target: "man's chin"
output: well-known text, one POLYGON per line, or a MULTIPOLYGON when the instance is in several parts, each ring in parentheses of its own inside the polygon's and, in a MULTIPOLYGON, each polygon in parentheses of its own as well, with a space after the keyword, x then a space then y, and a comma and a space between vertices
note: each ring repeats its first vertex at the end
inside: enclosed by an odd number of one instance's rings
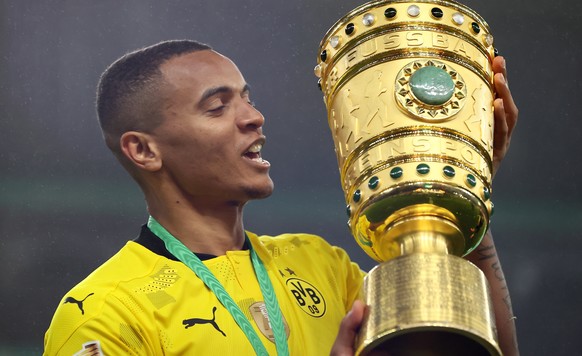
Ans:
POLYGON ((272 181, 273 180, 268 179, 270 180, 263 185, 264 186, 259 186, 245 187, 244 191, 247 196, 249 200, 264 199, 272 195, 274 189, 274 185, 272 181))

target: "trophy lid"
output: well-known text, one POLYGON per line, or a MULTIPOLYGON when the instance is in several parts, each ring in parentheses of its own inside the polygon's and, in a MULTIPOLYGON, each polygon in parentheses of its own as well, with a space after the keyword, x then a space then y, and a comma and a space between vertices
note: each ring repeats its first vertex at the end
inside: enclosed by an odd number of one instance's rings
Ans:
POLYGON ((450 0, 374 0, 357 7, 338 20, 326 33, 321 42, 319 48, 318 65, 315 69, 315 75, 321 78, 326 76, 330 64, 343 55, 352 47, 382 33, 389 33, 403 28, 436 29, 443 33, 450 33, 471 43, 483 53, 491 63, 496 52, 493 46, 493 38, 489 25, 480 15, 470 8, 456 1, 450 0))
MULTIPOLYGON (((441 6, 456 11, 462 15, 467 16, 479 25, 488 34, 492 33, 485 19, 476 12, 462 3, 452 0, 374 0, 363 4, 355 8, 337 21, 326 33, 320 43, 320 49, 324 48, 330 37, 352 21, 360 15, 364 14, 372 9, 384 6, 388 6, 385 12, 385 17, 389 19, 396 20, 397 14, 392 11, 388 11, 391 5, 408 3, 411 6, 415 6, 415 4, 432 4, 436 6, 441 6)), ((457 25, 461 25, 467 22, 464 18, 461 21, 461 16, 456 16, 453 20, 457 25), (461 24, 457 23, 463 21, 461 24)))

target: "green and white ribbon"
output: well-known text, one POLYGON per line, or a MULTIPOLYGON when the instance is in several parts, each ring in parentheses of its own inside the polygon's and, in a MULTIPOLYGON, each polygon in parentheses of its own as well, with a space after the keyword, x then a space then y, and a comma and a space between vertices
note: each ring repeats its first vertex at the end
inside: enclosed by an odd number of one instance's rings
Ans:
MULTIPOLYGON (((147 225, 149 229, 163 241, 168 251, 171 253, 194 272, 215 295, 218 299, 229 312, 233 318, 247 337, 257 355, 262 356, 268 356, 268 352, 250 322, 222 285, 203 262, 179 240, 170 233, 150 215, 147 225)), ((252 264, 266 305, 269 321, 274 334, 277 354, 281 356, 288 356, 289 354, 286 335, 282 316, 274 290, 263 263, 249 243, 252 264)))

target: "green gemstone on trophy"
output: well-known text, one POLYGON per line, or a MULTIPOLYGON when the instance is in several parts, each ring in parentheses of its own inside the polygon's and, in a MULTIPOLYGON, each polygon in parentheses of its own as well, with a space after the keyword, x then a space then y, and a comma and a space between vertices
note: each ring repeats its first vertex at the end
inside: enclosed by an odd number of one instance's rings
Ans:
POLYGON ((422 163, 423 164, 419 164, 416 169, 419 174, 424 175, 429 173, 430 172, 430 168, 429 165, 422 163))
POLYGON ((353 199, 356 203, 360 201, 361 197, 361 192, 360 190, 356 190, 353 195, 353 199))
POLYGON ((445 166, 443 170, 444 175, 451 178, 455 176, 455 171, 453 167, 449 166, 445 166))
POLYGON ((489 200, 490 198, 490 190, 486 187, 484 187, 483 190, 483 197, 485 200, 489 200))
POLYGON ((391 178, 396 179, 400 178, 403 174, 403 172, 402 168, 398 167, 394 167, 390 172, 390 174, 391 178))
POLYGON ((475 176, 471 175, 473 174, 468 174, 466 178, 467 184, 471 187, 475 187, 477 182, 475 176))
POLYGON ((433 66, 426 66, 419 69, 412 74, 409 83, 412 92, 417 99, 428 105, 441 105, 445 103, 453 96, 455 85, 450 75, 444 69, 433 66))
POLYGON ((347 205, 346 210, 347 216, 350 217, 351 217, 351 206, 349 205, 347 205))
POLYGON ((371 178, 370 179, 368 183, 368 187, 373 190, 377 188, 379 184, 379 178, 376 176, 375 176, 371 178))

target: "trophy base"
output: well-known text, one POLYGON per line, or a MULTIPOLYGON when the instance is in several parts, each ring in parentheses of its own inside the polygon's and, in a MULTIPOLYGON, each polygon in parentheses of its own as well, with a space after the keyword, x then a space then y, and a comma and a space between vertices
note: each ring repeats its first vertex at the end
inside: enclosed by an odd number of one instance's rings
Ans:
POLYGON ((497 342, 495 322, 489 297, 487 282, 482 272, 475 266, 466 260, 454 255, 430 253, 412 253, 384 262, 370 271, 364 282, 364 300, 367 306, 366 315, 356 343, 356 355, 428 355, 489 355, 501 356, 497 342))

